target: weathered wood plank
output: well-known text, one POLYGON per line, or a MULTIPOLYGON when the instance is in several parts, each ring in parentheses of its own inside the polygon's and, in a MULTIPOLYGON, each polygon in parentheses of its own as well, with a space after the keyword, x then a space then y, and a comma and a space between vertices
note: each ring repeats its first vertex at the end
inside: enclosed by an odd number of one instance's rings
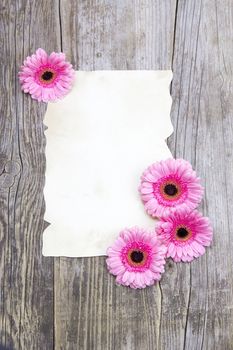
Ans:
MULTIPOLYGON (((143 291, 134 291, 126 288, 116 287, 114 278, 107 273, 105 262, 105 258, 89 258, 81 259, 55 258, 55 349, 158 349, 159 340, 161 309, 161 294, 159 284, 143 291)), ((85 70, 110 69, 158 69, 167 68, 171 66, 175 9, 175 1, 150 1, 146 0, 133 2, 129 1, 79 1, 61 2, 61 11, 62 46, 76 68, 85 70)))
POLYGON ((0 81, 1 101, 0 129, 1 133, 0 150, 1 167, 0 184, 0 297, 0 348, 6 347, 10 349, 46 349, 51 350, 53 346, 53 260, 42 258, 41 251, 41 244, 44 206, 43 199, 43 192, 45 165, 45 158, 44 153, 45 139, 43 135, 43 117, 46 105, 32 101, 30 97, 21 93, 17 76, 18 71, 24 59, 28 54, 32 54, 40 45, 46 49, 59 49, 59 40, 55 34, 59 27, 57 2, 51 1, 35 2, 37 1, 17 0, 19 1, 1 1, 0 7, 1 77, 0 81))
POLYGON ((76 69, 88 70, 117 69, 168 69, 171 65, 174 24, 176 0, 165 0, 162 5, 160 1, 146 0, 137 0, 133 2, 130 1, 96 0, 85 1, 74 0, 70 1, 61 1, 60 11, 62 47, 70 58, 76 69))
POLYGON ((1 2, 0 34, 2 73, 0 83, 1 94, 0 155, 0 348, 4 346, 13 349, 137 349, 233 349, 232 331, 233 327, 233 289, 232 220, 231 216, 233 188, 232 181, 233 90, 232 85, 233 57, 233 8, 230 0, 224 0, 220 3, 209 0, 186 1, 179 0, 177 8, 175 0, 156 1, 148 0, 125 1, 99 0, 41 1, 18 0, 1 2), (190 264, 175 264, 171 261, 167 264, 166 272, 160 284, 142 291, 136 291, 116 286, 114 278, 107 273, 104 258, 76 259, 63 258, 55 259, 55 270, 53 275, 53 259, 41 257, 41 241, 44 207, 42 191, 45 171, 43 123, 44 105, 31 101, 30 97, 21 94, 16 74, 25 56, 32 53, 39 45, 49 51, 62 49, 77 69, 160 69, 169 67, 173 58, 174 79, 172 87, 173 104, 172 115, 175 132, 168 143, 175 156, 190 160, 202 178, 206 189, 205 198, 201 207, 202 211, 211 218, 215 231, 214 243, 205 256, 190 264), (173 30, 176 23, 175 50, 173 55, 173 30))
POLYGON ((205 187, 205 197, 201 207, 204 214, 210 217, 215 230, 214 243, 204 256, 186 267, 176 264, 177 276, 182 276, 182 282, 177 285, 176 279, 163 280, 161 287, 163 294, 163 315, 161 329, 161 347, 168 349, 179 349, 181 345, 180 332, 176 328, 180 319, 184 330, 184 335, 182 339, 184 349, 233 349, 233 302, 232 297, 233 283, 232 264, 233 260, 232 249, 232 204, 231 197, 233 189, 231 178, 233 171, 232 137, 233 125, 233 113, 232 62, 233 46, 231 38, 233 33, 233 12, 232 3, 227 0, 221 2, 199 1, 178 1, 178 7, 176 25, 176 34, 174 58, 174 78, 172 91, 173 101, 173 121, 176 129, 170 143, 175 155, 190 160, 202 179, 205 187), (173 297, 180 301, 172 306, 171 301, 173 297), (182 299, 182 294, 187 297, 182 299))

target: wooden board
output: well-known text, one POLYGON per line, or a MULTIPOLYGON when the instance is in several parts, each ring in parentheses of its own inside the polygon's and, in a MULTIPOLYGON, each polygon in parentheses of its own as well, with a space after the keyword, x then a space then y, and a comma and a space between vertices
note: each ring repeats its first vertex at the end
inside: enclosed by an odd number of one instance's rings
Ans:
POLYGON ((233 247, 232 235, 233 157, 232 151, 233 107, 232 73, 233 69, 233 6, 230 0, 215 1, 205 0, 138 0, 134 1, 92 0, 19 0, 13 1, 3 0, 0 5, 1 80, 0 153, 0 349, 87 350, 135 349, 188 350, 205 349, 228 350, 233 349, 233 247), (21 93, 17 77, 17 73, 24 58, 35 51, 39 46, 49 52, 63 50, 76 69, 165 69, 173 66, 174 76, 171 90, 173 99, 172 118, 175 131, 169 140, 169 145, 175 157, 182 157, 192 162, 202 180, 206 190, 200 210, 211 218, 215 233, 213 245, 204 256, 190 264, 176 264, 169 260, 166 266, 166 272, 159 284, 141 291, 116 286, 114 278, 107 273, 104 258, 45 258, 41 256, 44 206, 43 193, 45 166, 44 148, 45 144, 43 117, 47 105, 33 101, 30 97, 21 93))

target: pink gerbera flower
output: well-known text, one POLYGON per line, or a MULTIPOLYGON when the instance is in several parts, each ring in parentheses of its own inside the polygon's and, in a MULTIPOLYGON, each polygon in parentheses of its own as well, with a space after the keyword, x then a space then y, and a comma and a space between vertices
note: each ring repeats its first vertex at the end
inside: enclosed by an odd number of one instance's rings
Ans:
POLYGON ((166 248, 160 241, 155 234, 151 234, 142 229, 135 227, 136 228, 126 229, 121 232, 118 238, 112 246, 107 251, 108 258, 106 260, 109 272, 118 277, 116 279, 117 283, 135 288, 144 288, 153 284, 161 278, 161 275, 164 271, 166 248))
POLYGON ((200 183, 200 179, 196 176, 196 172, 192 168, 190 163, 182 159, 167 159, 153 164, 144 172, 141 178, 141 183, 139 190, 146 209, 147 213, 154 217, 166 216, 170 213, 176 210, 187 212, 196 208, 201 200, 203 193, 203 189, 200 183))
POLYGON ((205 253, 205 246, 209 246, 211 242, 212 238, 213 231, 208 218, 201 215, 198 211, 195 210, 187 214, 177 213, 173 213, 168 217, 161 219, 157 225, 156 230, 157 234, 161 237, 163 242, 167 247, 167 257, 171 257, 177 262, 183 261, 185 262, 189 262, 205 253))
POLYGON ((51 101, 55 101, 61 98, 69 92, 71 88, 75 73, 73 69, 71 64, 65 60, 65 53, 58 53, 52 52, 49 56, 43 49, 39 48, 33 56, 28 56, 25 61, 19 73, 19 78, 22 88, 25 93, 30 93, 32 97, 37 100, 46 102, 51 101))

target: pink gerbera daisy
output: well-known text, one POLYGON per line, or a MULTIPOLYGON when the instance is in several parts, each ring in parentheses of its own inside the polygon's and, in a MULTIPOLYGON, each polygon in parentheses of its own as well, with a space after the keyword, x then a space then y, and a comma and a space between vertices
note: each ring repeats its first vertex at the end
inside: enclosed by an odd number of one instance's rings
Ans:
POLYGON ((65 53, 58 53, 52 52, 49 56, 43 49, 39 48, 33 56, 28 56, 25 61, 19 73, 19 78, 22 88, 25 93, 30 93, 32 97, 37 100, 46 102, 51 101, 55 101, 61 98, 68 93, 71 88, 75 73, 73 69, 71 64, 65 60, 65 53))
POLYGON ((141 178, 141 183, 139 190, 146 209, 147 213, 154 217, 166 216, 170 213, 176 210, 187 212, 196 208, 201 200, 203 193, 203 189, 200 183, 200 179, 196 176, 196 172, 192 168, 190 163, 182 159, 167 159, 153 164, 144 172, 141 178))
POLYGON ((169 217, 163 218, 158 222, 156 229, 157 234, 161 237, 163 242, 167 248, 167 257, 171 257, 177 262, 183 261, 185 262, 189 262, 205 253, 205 246, 209 246, 211 242, 212 238, 213 231, 208 218, 201 215, 198 211, 195 210, 187 214, 177 213, 172 213, 169 217))
POLYGON ((140 228, 135 227, 130 229, 126 229, 121 232, 118 238, 115 242, 107 251, 108 258, 106 260, 109 272, 118 277, 116 279, 117 283, 135 288, 144 288, 153 284, 161 278, 161 275, 164 271, 166 248, 160 241, 155 234, 151 234, 140 228))

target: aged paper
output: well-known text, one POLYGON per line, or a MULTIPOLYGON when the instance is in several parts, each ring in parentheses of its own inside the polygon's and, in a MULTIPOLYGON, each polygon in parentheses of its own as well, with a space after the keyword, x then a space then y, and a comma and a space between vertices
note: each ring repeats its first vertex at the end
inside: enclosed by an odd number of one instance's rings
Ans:
POLYGON ((76 257, 105 255, 107 247, 112 244, 121 229, 135 225, 150 228, 155 225, 155 221, 146 214, 138 192, 141 173, 153 162, 172 157, 165 141, 173 130, 170 118, 171 98, 169 90, 173 72, 168 71, 95 71, 89 72, 77 71, 73 89, 65 98, 56 103, 49 103, 45 117, 46 133, 46 182, 44 192, 46 204, 45 220, 50 223, 43 234, 43 256, 65 256, 76 257))

